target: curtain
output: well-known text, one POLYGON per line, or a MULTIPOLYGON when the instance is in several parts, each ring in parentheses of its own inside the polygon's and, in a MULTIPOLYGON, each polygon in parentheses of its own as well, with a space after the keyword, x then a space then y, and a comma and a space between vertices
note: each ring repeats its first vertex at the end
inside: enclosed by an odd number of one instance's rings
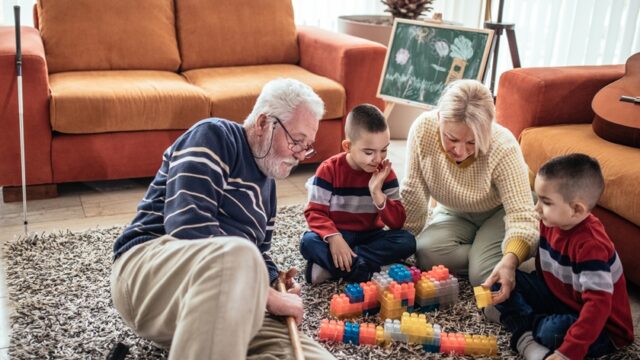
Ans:
MULTIPOLYGON (((504 0, 503 23, 515 23, 515 32, 522 67, 616 64, 624 63, 629 56, 640 51, 640 0, 504 0)), ((378 0, 293 0, 296 19, 296 23, 317 26, 330 30, 337 31, 337 15, 355 15, 384 14, 384 5, 378 0)), ((434 11, 443 13, 445 21, 468 27, 481 27, 484 21, 485 0, 436 0, 433 5, 434 11)), ((508 42, 504 33, 501 37, 496 81, 501 73, 512 68, 508 42)), ((499 0, 492 0, 492 20, 497 21, 499 0)))
POLYGON ((33 26, 33 5, 35 4, 35 0, 0 0, 0 25, 5 26, 14 26, 14 12, 13 8, 15 4, 20 6, 20 20, 22 26, 33 26))

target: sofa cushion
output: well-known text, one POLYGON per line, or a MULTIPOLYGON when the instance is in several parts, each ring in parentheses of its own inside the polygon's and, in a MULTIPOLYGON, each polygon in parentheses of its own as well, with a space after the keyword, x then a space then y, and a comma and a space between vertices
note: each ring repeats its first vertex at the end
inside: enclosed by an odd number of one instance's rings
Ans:
POLYGON ((291 0, 176 0, 176 23, 183 70, 211 67, 287 63, 298 63, 298 47, 291 0))
POLYGON ((129 69, 178 71, 180 60, 175 31, 174 5, 172 0, 111 0, 107 1, 85 0, 38 0, 38 15, 40 31, 43 39, 49 72, 53 73, 83 70, 120 70, 129 69))
POLYGON ((50 78, 51 99, 50 104, 50 118, 52 129, 62 133, 79 134, 145 130, 186 129, 199 120, 209 116, 209 102, 203 90, 190 84, 180 74, 158 71, 93 71, 91 72, 71 72, 52 74, 50 78))
POLYGON ((339 118, 345 114, 346 95, 343 86, 330 79, 312 73, 296 65, 279 64, 281 65, 267 65, 236 67, 226 67, 191 70, 183 74, 189 82, 205 90, 211 104, 211 115, 241 122, 249 115, 258 96, 263 86, 269 81, 279 77, 294 78, 312 87, 325 103, 324 119, 339 118))
POLYGON ((577 125, 564 125, 528 128, 523 131, 520 138, 522 150, 526 161, 530 168, 535 172, 548 160, 556 156, 577 152, 586 154, 599 160, 605 180, 605 190, 598 204, 635 224, 640 226, 640 202, 633 199, 640 199, 640 187, 637 186, 637 182, 640 177, 640 151, 634 148, 612 143, 602 139, 594 133, 591 124, 581 124, 577 125))

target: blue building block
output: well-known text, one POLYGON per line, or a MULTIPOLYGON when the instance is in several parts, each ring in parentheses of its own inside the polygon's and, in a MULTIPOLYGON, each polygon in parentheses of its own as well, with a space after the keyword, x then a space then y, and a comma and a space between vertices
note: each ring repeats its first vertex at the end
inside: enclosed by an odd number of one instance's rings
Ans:
POLYGON ((344 330, 343 343, 347 344, 350 343, 355 345, 359 345, 359 331, 360 325, 356 323, 350 322, 346 322, 345 325, 344 330))
POLYGON ((407 283, 413 281, 410 271, 404 266, 399 264, 394 264, 388 269, 388 274, 392 279, 398 283, 407 283))
POLYGON ((345 291, 344 291, 346 295, 349 299, 351 304, 352 303, 356 303, 363 302, 364 300, 364 293, 362 288, 359 284, 355 283, 350 283, 345 287, 345 291))

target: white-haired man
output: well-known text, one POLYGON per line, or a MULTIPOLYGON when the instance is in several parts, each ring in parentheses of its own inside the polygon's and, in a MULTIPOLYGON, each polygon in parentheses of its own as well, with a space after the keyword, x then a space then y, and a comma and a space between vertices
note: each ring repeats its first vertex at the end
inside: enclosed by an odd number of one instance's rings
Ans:
MULTIPOLYGON (((268 255, 276 213, 275 178, 286 178, 297 163, 314 154, 313 144, 324 109, 323 101, 306 85, 293 79, 277 79, 265 85, 244 125, 217 118, 203 120, 193 126, 165 151, 161 166, 138 208, 137 215, 114 244, 114 262, 111 278, 113 302, 126 324, 141 336, 170 349, 169 359, 211 359, 288 358, 292 356, 286 325, 271 316, 294 316, 299 324, 303 316, 303 304, 299 295, 300 287, 293 279, 295 269, 287 274, 288 293, 280 293, 271 287, 280 272, 268 255)), ((333 359, 330 354, 310 338, 302 336, 303 351, 308 359, 333 359)))

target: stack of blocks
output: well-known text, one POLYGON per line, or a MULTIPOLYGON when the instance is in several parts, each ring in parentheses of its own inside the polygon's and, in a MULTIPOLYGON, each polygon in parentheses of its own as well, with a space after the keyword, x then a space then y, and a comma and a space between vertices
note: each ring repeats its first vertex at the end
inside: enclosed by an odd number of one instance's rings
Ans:
POLYGON ((402 265, 394 264, 385 272, 375 273, 369 282, 357 284, 348 284, 345 288, 345 293, 333 295, 330 306, 330 316, 339 319, 352 319, 363 315, 374 315, 379 313, 381 319, 385 319, 384 327, 368 323, 358 324, 354 322, 345 322, 338 320, 322 320, 318 334, 320 339, 354 344, 381 345, 396 341, 422 345, 425 351, 473 355, 477 354, 492 355, 497 354, 497 343, 495 337, 464 334, 442 333, 439 325, 427 323, 426 314, 418 314, 413 311, 427 311, 450 306, 457 302, 459 293, 458 280, 443 266, 434 266, 431 271, 423 272, 415 267, 408 268, 402 265))
POLYGON ((422 272, 415 267, 408 268, 399 264, 394 264, 385 272, 375 273, 371 281, 364 283, 347 285, 344 294, 335 294, 331 300, 330 311, 331 316, 340 319, 356 318, 362 315, 374 315, 379 312, 382 319, 399 319, 404 312, 426 312, 450 306, 458 301, 459 289, 458 281, 443 265, 435 266, 429 272, 422 272))
POLYGON ((354 322, 344 322, 340 320, 334 320, 322 319, 318 335, 321 340, 348 343, 356 345, 384 345, 394 342, 401 342, 421 345, 425 351, 430 352, 452 353, 462 355, 497 355, 497 337, 465 334, 459 333, 442 333, 439 325, 428 323, 425 314, 404 313, 400 320, 385 319, 384 327, 368 323, 358 324, 354 322))

